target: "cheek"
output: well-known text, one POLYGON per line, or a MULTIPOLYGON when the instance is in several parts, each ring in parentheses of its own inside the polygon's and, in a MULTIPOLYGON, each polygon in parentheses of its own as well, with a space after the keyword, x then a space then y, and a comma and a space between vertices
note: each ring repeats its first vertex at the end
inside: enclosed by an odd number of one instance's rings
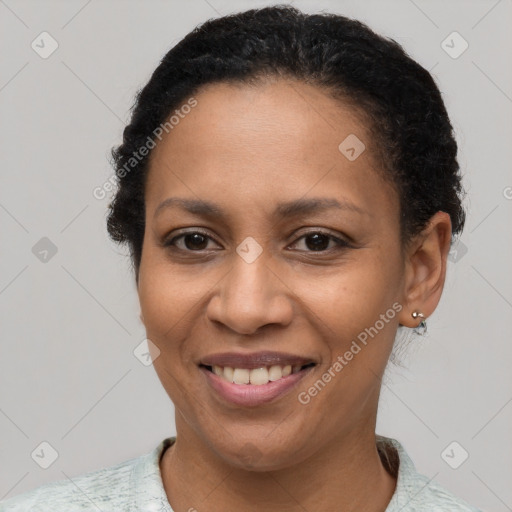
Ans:
POLYGON ((144 322, 147 336, 156 346, 155 352, 158 356, 153 358, 153 366, 163 386, 170 398, 178 409, 187 410, 190 406, 188 394, 197 392, 194 388, 194 382, 183 384, 187 379, 188 368, 184 361, 191 362, 192 358, 190 352, 191 347, 186 342, 195 323, 194 319, 199 312, 194 308, 200 300, 201 290, 197 287, 195 282, 167 262, 158 257, 152 258, 147 257, 141 264, 140 270, 138 291, 141 311, 144 317, 144 322))
POLYGON ((381 314, 385 314, 397 299, 399 287, 399 278, 398 265, 396 261, 391 261, 392 255, 384 261, 375 250, 367 249, 361 249, 351 260, 335 269, 314 275, 310 273, 295 276, 294 291, 317 316, 319 320, 331 328, 333 333, 344 333, 348 335, 357 335, 358 331, 374 324, 381 314))
POLYGON ((331 367, 331 375, 324 375, 327 380, 332 380, 327 393, 323 394, 324 399, 334 399, 342 410, 356 408, 365 403, 365 397, 372 395, 379 386, 379 377, 386 367, 394 342, 398 321, 398 314, 402 307, 397 301, 399 284, 399 270, 397 262, 392 260, 392 255, 384 262, 377 252, 369 249, 365 254, 323 279, 306 279, 302 284, 302 296, 306 301, 309 309, 315 313, 309 317, 314 320, 318 338, 323 340, 326 363, 323 372, 327 372, 331 367))
POLYGON ((141 261, 139 277, 138 293, 141 310, 144 317, 144 323, 148 331, 159 337, 173 334, 189 322, 191 317, 198 314, 196 307, 200 307, 201 301, 211 285, 207 275, 203 278, 199 276, 198 272, 192 273, 176 265, 172 265, 164 256, 157 254, 148 254, 141 261))
POLYGON ((380 387, 380 378, 387 364, 394 342, 401 306, 396 299, 398 295, 396 264, 379 262, 379 257, 372 254, 373 264, 366 260, 341 270, 327 279, 307 280, 302 285, 309 309, 315 313, 308 317, 316 322, 315 331, 325 348, 325 362, 317 378, 327 383, 324 388, 321 383, 316 388, 300 389, 310 401, 311 410, 320 416, 325 415, 325 404, 336 404, 326 422, 334 428, 346 417, 348 412, 356 418, 367 406, 369 400, 374 400, 380 387))

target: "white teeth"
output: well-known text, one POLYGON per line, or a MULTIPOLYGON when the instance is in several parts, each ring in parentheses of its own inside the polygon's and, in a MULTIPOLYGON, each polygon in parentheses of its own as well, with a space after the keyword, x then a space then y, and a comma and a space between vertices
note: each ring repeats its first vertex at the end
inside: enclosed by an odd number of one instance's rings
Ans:
POLYGON ((267 384, 269 381, 269 375, 268 370, 264 367, 262 368, 252 369, 250 372, 250 383, 254 385, 260 385, 267 384))
POLYGON ((274 365, 269 368, 269 379, 270 381, 274 381, 279 379, 282 378, 282 370, 281 366, 275 365, 274 365))
POLYGON ((230 367, 224 367, 224 375, 225 379, 229 382, 233 382, 234 369, 230 367))
POLYGON ((233 378, 233 382, 236 384, 248 384, 250 381, 250 370, 246 369, 242 369, 236 368, 234 371, 233 378))
POLYGON ((293 366, 289 365, 282 366, 278 365, 273 365, 269 367, 264 367, 252 369, 248 369, 225 367, 214 365, 212 368, 213 372, 228 382, 238 384, 242 384, 263 385, 269 382, 275 381, 294 373, 298 373, 302 367, 298 365, 293 366))

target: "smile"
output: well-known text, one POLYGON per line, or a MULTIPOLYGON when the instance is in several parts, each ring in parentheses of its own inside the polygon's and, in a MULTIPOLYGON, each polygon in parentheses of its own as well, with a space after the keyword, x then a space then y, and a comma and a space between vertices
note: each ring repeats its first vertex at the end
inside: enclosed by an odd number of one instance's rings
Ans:
POLYGON ((245 368, 235 368, 227 366, 223 367, 218 365, 209 366, 203 365, 202 366, 222 379, 229 383, 233 383, 237 385, 254 385, 259 386, 269 384, 267 383, 277 381, 292 374, 296 374, 305 369, 315 364, 313 362, 305 365, 274 365, 251 369, 245 368))
POLYGON ((298 383, 312 371, 317 364, 310 363, 302 366, 278 365, 251 369, 201 365, 199 367, 205 378, 206 384, 216 401, 220 401, 223 405, 243 407, 254 407, 284 399, 291 391, 297 387, 298 383))

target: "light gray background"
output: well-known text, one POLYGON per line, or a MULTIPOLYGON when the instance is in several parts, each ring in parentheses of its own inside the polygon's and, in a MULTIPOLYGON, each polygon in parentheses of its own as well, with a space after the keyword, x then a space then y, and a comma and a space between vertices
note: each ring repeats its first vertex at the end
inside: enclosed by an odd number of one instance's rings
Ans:
MULTIPOLYGON (((138 298, 126 253, 109 241, 104 223, 108 199, 96 200, 91 192, 113 174, 108 162, 110 147, 118 143, 136 90, 143 85, 165 52, 195 26, 209 18, 273 2, 220 0, 160 1, 46 1, 0 0, 0 33, 3 56, 0 83, 1 134, 0 249, 0 500, 49 482, 69 478, 146 453, 165 437, 175 434, 173 408, 152 367, 143 365, 132 352, 146 336, 139 318, 138 298), (45 60, 30 47, 42 31, 49 31, 60 47, 45 60), (44 440, 59 453, 57 460, 45 471, 30 456, 44 440), (47 236, 59 251, 44 263, 33 254, 32 247, 47 236)), ((380 33, 397 39, 420 64, 432 71, 442 91, 460 144, 459 160, 465 175, 469 212, 462 242, 467 249, 451 256, 444 294, 435 315, 429 319, 429 338, 415 340, 404 359, 405 369, 390 366, 383 389, 377 432, 401 440, 420 470, 474 505, 498 512, 512 510, 512 393, 510 328, 512 307, 511 175, 512 143, 511 1, 442 1, 398 0, 394 1, 297 1, 292 4, 310 13, 323 9, 361 19, 380 33), (470 455, 458 469, 452 469, 440 455, 452 441, 457 441, 470 455), (469 43, 469 48, 455 60, 440 45, 455 30, 469 43)))

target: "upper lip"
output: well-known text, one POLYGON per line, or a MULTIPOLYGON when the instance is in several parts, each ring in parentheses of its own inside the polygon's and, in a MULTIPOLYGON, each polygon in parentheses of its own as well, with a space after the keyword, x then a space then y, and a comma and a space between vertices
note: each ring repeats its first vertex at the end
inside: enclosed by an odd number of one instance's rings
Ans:
POLYGON ((313 359, 306 357, 282 352, 268 351, 262 351, 248 354, 230 352, 218 353, 203 357, 198 364, 208 366, 215 366, 251 369, 267 366, 278 365, 284 366, 289 365, 293 366, 300 365, 302 366, 311 363, 317 363, 313 359))

